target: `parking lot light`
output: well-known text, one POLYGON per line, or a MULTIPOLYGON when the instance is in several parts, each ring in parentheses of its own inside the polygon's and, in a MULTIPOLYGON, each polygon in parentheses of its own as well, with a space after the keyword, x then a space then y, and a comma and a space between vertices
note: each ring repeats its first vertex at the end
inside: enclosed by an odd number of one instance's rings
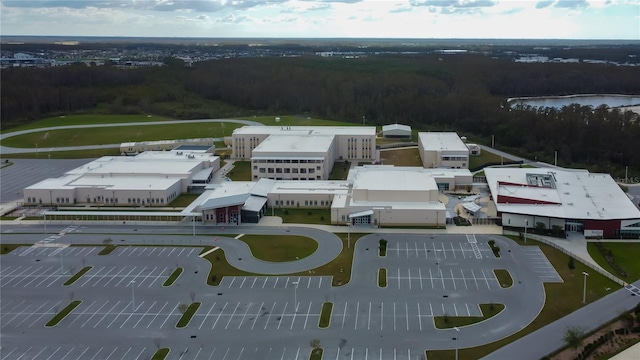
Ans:
POLYGON ((586 303, 586 290, 587 278, 589 274, 586 272, 582 272, 582 273, 584 277, 583 294, 582 304, 586 303))

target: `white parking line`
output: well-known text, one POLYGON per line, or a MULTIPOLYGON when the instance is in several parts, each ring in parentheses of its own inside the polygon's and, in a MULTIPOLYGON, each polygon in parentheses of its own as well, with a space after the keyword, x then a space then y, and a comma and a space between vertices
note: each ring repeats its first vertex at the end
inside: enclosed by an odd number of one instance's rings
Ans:
POLYGON ((37 318, 28 326, 29 328, 33 326, 35 324, 43 317, 46 315, 50 315, 56 313, 51 311, 62 301, 58 301, 57 303, 52 306, 45 312, 44 312, 37 318))
POLYGON ((127 274, 123 276, 121 280, 115 285, 116 287, 120 285, 121 282, 128 278, 132 271, 133 272, 137 267, 138 266, 134 266, 127 274))
POLYGON ((239 287, 240 288, 242 288, 244 283, 245 283, 246 279, 246 277, 244 277, 239 287))
POLYGON ((101 347, 98 351, 92 358, 91 360, 94 360, 103 349, 105 347, 101 347))
POLYGON ((126 352, 121 359, 121 360, 126 358, 126 356, 131 350, 131 346, 126 352))
POLYGON ((111 314, 111 311, 118 305, 120 301, 117 301, 115 305, 105 313, 101 319, 93 326, 94 330, 98 325, 98 324, 102 322, 107 315, 111 314))
POLYGON ((434 287, 433 277, 430 267, 429 270, 429 277, 431 282, 432 290, 434 287))
POLYGON ((419 268, 419 273, 420 287, 422 291, 423 288, 422 277, 421 272, 421 268, 419 268))
POLYGON ((149 323, 146 328, 148 329, 155 320, 160 313, 162 313, 162 311, 168 304, 168 302, 165 302, 165 303, 162 307, 156 314, 153 318, 149 323))
POLYGON ((382 302, 381 305, 381 312, 380 321, 381 331, 383 328, 384 312, 384 302, 382 302))
POLYGON ((213 308, 215 307, 216 303, 215 301, 214 303, 209 310, 205 316, 204 316, 202 321, 198 329, 201 329, 203 325, 207 319, 213 308))
POLYGON ((400 289, 400 278, 401 280, 400 274, 400 270, 398 267, 397 272, 397 279, 398 289, 400 289))
POLYGON ((31 347, 28 349, 22 354, 16 359, 19 360, 33 348, 31 347))
POLYGON ((346 316, 347 302, 345 302, 344 312, 343 312, 341 328, 344 329, 344 325, 346 316))
POLYGON ((178 308, 179 304, 178 302, 167 316, 163 323, 161 324, 160 329, 163 327, 168 320, 173 314, 174 311, 178 308))
POLYGON ((35 314, 43 307, 48 303, 48 301, 46 302, 40 306, 34 311, 29 313, 27 313, 24 315, 28 314, 24 319, 14 326, 17 327, 21 325, 21 324, 33 315, 35 314))
POLYGON ((303 330, 306 330, 308 320, 312 304, 310 301, 309 306, 306 316, 304 324, 303 330))
POLYGON ((182 248, 180 252, 178 253, 176 257, 178 257, 184 252, 185 248, 182 248))
POLYGON ((491 287, 485 274, 483 269, 481 269, 484 279, 487 285, 488 289, 491 289, 491 287))
MULTIPOLYGON (((36 283, 35 287, 39 287, 39 286, 50 278, 50 277, 55 276, 58 278, 59 278, 60 274, 56 274, 58 273, 55 271, 48 276, 37 284, 36 283)), ((56 279, 52 281, 52 283, 55 282, 56 279)), ((49 285, 51 285, 50 283, 49 285)))
POLYGON ((254 279, 252 283, 251 288, 253 288, 257 280, 257 277, 254 277, 254 279))
POLYGON ((368 322, 367 329, 370 330, 371 315, 371 311, 372 305, 370 301, 369 303, 368 320, 368 322))
POLYGON ((420 307, 420 303, 418 303, 417 306, 418 311, 418 315, 419 325, 420 331, 422 331, 422 321, 420 307))
POLYGON ((150 310, 154 307, 157 302, 158 301, 154 301, 154 302, 147 310, 139 319, 133 327, 135 329, 142 319, 146 317, 150 310))
POLYGON ((277 329, 279 330, 280 326, 281 326, 282 322, 284 319, 284 314, 285 314, 288 303, 287 301, 283 310, 282 316, 281 314, 277 329))
POLYGON ((406 269, 408 270, 408 278, 409 286, 409 290, 411 290, 411 282, 412 284, 411 275, 410 268, 406 269))
POLYGON ((408 309, 408 305, 409 304, 405 303, 405 311, 407 326, 407 331, 409 331, 409 322, 408 309))
POLYGON ((458 315, 457 307, 455 303, 453 303, 454 308, 455 316, 459 316, 458 315))
POLYGON ((243 316, 238 326, 238 329, 240 329, 241 325, 242 325, 247 314, 252 304, 250 301, 249 305, 248 305, 244 315, 243 316))
POLYGON ((218 316, 216 320, 212 326, 212 330, 214 329, 217 323, 224 312, 224 309, 225 311, 227 304, 228 306, 228 302, 226 302, 223 308, 218 316))
POLYGON ((393 306, 393 316, 394 320, 393 325, 394 323, 394 332, 396 329, 396 304, 394 301, 393 306))
POLYGON ((228 286, 228 288, 232 288, 231 287, 235 281, 236 277, 233 277, 231 282, 228 286))
POLYGON ((22 278, 16 283, 12 284, 12 287, 15 287, 22 282, 30 277, 39 270, 41 269, 39 268, 35 268, 33 272, 29 273, 30 274, 23 276, 19 276, 22 278))
POLYGON ((108 329, 113 323, 114 322, 115 322, 118 317, 126 310, 128 306, 125 306, 120 312, 111 322, 107 327, 108 329))
POLYGON ((115 353, 118 348, 117 346, 115 349, 114 347, 114 349, 105 360, 108 360, 113 354, 114 353, 115 353))
MULTIPOLYGON (((30 284, 36 280, 37 280, 45 274, 46 274, 46 270, 49 270, 47 269, 41 274, 39 274, 33 277, 33 279, 24 285, 23 286, 23 287, 27 287, 30 284)), ((47 277, 47 278, 54 274, 56 272, 54 271, 53 273, 48 276, 47 277)))
POLYGON ((51 354, 47 359, 48 360, 52 358, 55 354, 56 353, 61 349, 61 346, 60 346, 52 353, 51 354))
POLYGON ((321 288, 322 281, 322 277, 320 277, 319 280, 318 288, 321 288))
POLYGON ((477 279, 473 270, 472 268, 471 270, 473 279, 474 279, 477 289, 479 290, 479 286, 477 280, 477 279))
POLYGON ((135 358, 136 360, 140 358, 146 349, 146 347, 144 347, 141 351, 135 358))
POLYGON ((264 303, 263 301, 259 307, 258 306, 258 311, 255 316, 254 319, 254 321, 251 328, 253 330, 257 321, 257 320, 260 315, 260 311, 261 313, 264 303))
POLYGON ((262 287, 264 289, 267 283, 268 279, 266 276, 263 284, 262 287))
POLYGON ((273 313, 275 306, 275 301, 270 312, 269 313, 264 329, 266 330, 267 327, 269 323, 270 318, 273 313))
POLYGON ((74 346, 60 359, 63 360, 75 349, 75 346, 74 346))
POLYGON ((457 290, 457 288, 455 280, 453 273, 453 270, 450 268, 451 279, 454 287, 454 290, 457 290))
POLYGON ((357 302, 356 314, 354 326, 354 330, 357 329, 357 324, 359 312, 359 302, 357 302))
POLYGON ((293 329, 293 325, 294 325, 297 314, 297 312, 296 305, 298 304, 294 304, 294 307, 293 318, 290 328, 291 331, 293 329))
POLYGON ((124 271, 126 267, 124 267, 120 269, 120 271, 113 276, 102 286, 105 287, 114 279, 118 276, 119 276, 120 272, 124 271))
POLYGON ((149 276, 154 273, 157 268, 157 266, 153 268, 142 280, 137 283, 138 284, 137 287, 143 286, 141 285, 146 281, 149 276))
MULTIPOLYGON (((100 310, 110 301, 107 301, 94 312, 81 326, 82 329, 94 316, 100 312, 100 310)), ((80 316, 76 317, 79 318, 79 317, 80 316)), ((74 320, 75 322, 75 319, 74 320)))
POLYGON ((84 311, 76 315, 73 320, 69 323, 67 327, 69 327, 83 315, 89 311, 92 306, 96 303, 96 300, 94 300, 84 311))
POLYGON ((225 326, 225 330, 227 329, 235 314, 240 305, 240 303, 237 303, 237 304, 232 314, 229 318, 227 325, 225 326))

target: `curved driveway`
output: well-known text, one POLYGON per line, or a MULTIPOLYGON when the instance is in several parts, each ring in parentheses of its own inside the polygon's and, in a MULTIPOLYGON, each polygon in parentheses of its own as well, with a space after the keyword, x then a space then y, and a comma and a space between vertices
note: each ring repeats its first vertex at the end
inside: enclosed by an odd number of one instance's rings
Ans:
MULTIPOLYGON (((196 119, 194 120, 176 120, 158 121, 144 122, 122 123, 100 124, 74 125, 30 129, 0 134, 0 141, 15 136, 37 132, 83 128, 96 128, 109 127, 157 125, 190 123, 225 122, 236 123, 253 126, 263 126, 263 124, 258 122, 246 120, 232 119, 196 119)), ((82 150, 120 147, 121 144, 106 144, 102 145, 74 146, 65 147, 45 148, 17 148, 0 146, 0 154, 27 153, 34 153, 40 151, 59 151, 82 150)))

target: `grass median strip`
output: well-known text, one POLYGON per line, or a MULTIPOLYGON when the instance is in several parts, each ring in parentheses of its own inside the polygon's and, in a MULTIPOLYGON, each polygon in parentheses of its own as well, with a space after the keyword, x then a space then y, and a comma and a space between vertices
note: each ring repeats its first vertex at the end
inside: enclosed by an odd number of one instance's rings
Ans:
POLYGON ((512 286, 513 284, 513 280, 508 270, 504 269, 493 269, 494 273, 498 282, 502 288, 508 288, 512 286))
POLYGON ((93 266, 86 266, 80 270, 63 284, 65 286, 69 286, 73 284, 76 281, 83 275, 89 271, 92 267, 93 266))
POLYGON ((323 303, 322 309, 319 321, 319 327, 324 329, 329 327, 331 319, 333 304, 334 303, 328 302, 324 302, 326 303, 323 303))
POLYGON ((500 313, 505 307, 503 304, 497 304, 491 303, 489 304, 480 304, 482 315, 477 317, 473 316, 450 316, 446 314, 443 316, 435 316, 434 321, 435 327, 439 329, 445 329, 466 326, 486 320, 500 313))
POLYGON ((163 360, 167 357, 170 352, 170 349, 168 348, 160 348, 155 352, 151 358, 151 360, 163 360))
POLYGON ((176 326, 178 328, 183 328, 187 326, 198 309, 202 303, 198 302, 194 302, 189 305, 184 312, 178 322, 176 326))
POLYGON ((61 321, 83 301, 77 300, 73 301, 58 313, 50 320, 46 323, 46 327, 52 327, 56 325, 61 321))
POLYGON ((183 271, 183 268, 179 267, 175 269, 163 284, 164 287, 166 287, 170 286, 176 281, 183 271))
POLYGON ((110 245, 106 245, 98 254, 99 255, 108 255, 115 250, 117 246, 109 244, 110 245))
POLYGON ((318 243, 309 237, 293 235, 244 235, 238 240, 245 242, 251 250, 253 256, 261 260, 273 262, 284 262, 293 261, 307 257, 313 254, 318 248, 318 243))
POLYGON ((385 268, 380 268, 378 271, 378 286, 384 288, 388 287, 387 286, 387 269, 385 268))
POLYGON ((30 246, 32 245, 24 244, 2 244, 2 246, 0 249, 0 255, 2 255, 7 254, 16 249, 22 246, 30 246))

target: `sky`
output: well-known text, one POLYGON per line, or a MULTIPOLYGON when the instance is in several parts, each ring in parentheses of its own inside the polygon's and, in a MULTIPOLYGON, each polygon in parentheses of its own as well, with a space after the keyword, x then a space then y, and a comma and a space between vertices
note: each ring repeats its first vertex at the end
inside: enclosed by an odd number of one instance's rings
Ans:
POLYGON ((0 0, 0 34, 5 35, 119 36, 144 37, 195 37, 218 38, 222 37, 277 38, 457 38, 471 39, 494 38, 517 39, 613 39, 640 40, 640 0, 353 0, 0 0))

